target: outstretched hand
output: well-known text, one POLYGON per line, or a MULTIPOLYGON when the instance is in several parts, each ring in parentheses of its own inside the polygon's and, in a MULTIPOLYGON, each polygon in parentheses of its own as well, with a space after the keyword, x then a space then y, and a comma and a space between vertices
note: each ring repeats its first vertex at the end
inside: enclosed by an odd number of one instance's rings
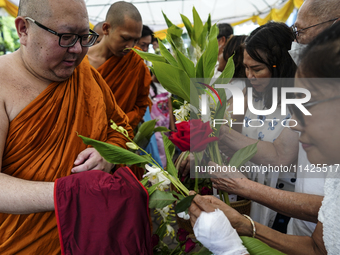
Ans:
POLYGON ((106 161, 99 153, 96 149, 92 148, 87 148, 78 154, 77 158, 74 163, 74 167, 71 170, 72 173, 77 173, 85 171, 94 170, 101 170, 108 173, 110 172, 114 165, 106 161))
MULTIPOLYGON (((219 171, 210 172, 211 178, 212 184, 213 182, 213 187, 219 190, 238 195, 244 196, 243 192, 248 189, 247 188, 247 181, 249 181, 247 177, 242 173, 239 170, 231 168, 227 169, 226 165, 224 167, 228 170, 224 171, 219 171)), ((213 162, 209 161, 209 166, 214 166, 214 169, 218 169, 217 164, 213 162)))
MULTIPOLYGON (((189 206, 189 210, 190 220, 193 227, 197 219, 200 215, 202 211, 208 212, 212 212, 216 209, 220 209, 225 215, 229 220, 233 228, 234 228, 239 232, 244 232, 244 229, 249 229, 249 223, 247 219, 234 209, 219 199, 213 196, 204 196, 196 195, 190 207, 189 206)), ((196 194, 192 191, 190 191, 189 195, 193 195, 196 194)))

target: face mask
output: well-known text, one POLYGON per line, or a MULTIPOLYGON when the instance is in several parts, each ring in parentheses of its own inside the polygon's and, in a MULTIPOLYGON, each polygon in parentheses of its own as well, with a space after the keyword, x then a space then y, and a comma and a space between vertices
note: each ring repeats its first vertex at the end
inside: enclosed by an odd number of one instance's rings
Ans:
POLYGON ((301 44, 294 41, 291 46, 291 50, 288 51, 288 52, 297 66, 299 65, 300 59, 300 55, 307 46, 307 44, 301 44))

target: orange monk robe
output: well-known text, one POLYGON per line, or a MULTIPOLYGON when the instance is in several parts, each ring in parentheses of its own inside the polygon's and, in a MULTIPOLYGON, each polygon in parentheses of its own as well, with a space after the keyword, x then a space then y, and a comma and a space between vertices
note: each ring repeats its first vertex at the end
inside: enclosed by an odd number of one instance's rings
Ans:
POLYGON ((144 61, 138 54, 131 50, 128 54, 123 57, 119 57, 113 56, 109 59, 97 69, 110 87, 116 99, 117 103, 127 115, 129 118, 129 124, 134 129, 142 119, 145 113, 147 106, 151 105, 151 100, 148 98, 151 80, 150 72, 144 61))
MULTIPOLYGON (((112 92, 98 72, 90 64, 86 58, 75 70, 71 78, 61 83, 55 82, 50 84, 42 93, 20 112, 10 124, 3 159, 2 172, 15 177, 28 180, 52 182, 61 177, 70 175, 73 164, 78 154, 87 147, 77 135, 76 132, 84 136, 118 145, 124 148, 127 140, 124 136, 110 128, 110 118, 118 124, 126 128, 132 136, 132 130, 128 123, 128 119, 121 109, 117 106, 112 92)), ((60 246, 56 221, 55 212, 47 212, 24 215, 0 214, 0 255, 7 255, 47 255, 60 254, 60 246)))

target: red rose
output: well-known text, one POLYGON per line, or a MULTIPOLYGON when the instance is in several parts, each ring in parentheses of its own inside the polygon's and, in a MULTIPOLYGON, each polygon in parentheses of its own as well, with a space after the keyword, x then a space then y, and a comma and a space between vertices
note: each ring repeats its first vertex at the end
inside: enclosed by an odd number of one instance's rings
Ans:
POLYGON ((193 242, 192 239, 189 238, 186 242, 185 245, 185 252, 188 253, 195 248, 196 243, 193 242))
POLYGON ((184 121, 177 124, 176 123, 177 132, 172 132, 169 138, 181 151, 189 151, 190 149, 190 125, 188 121, 184 121))
POLYGON ((187 240, 186 239, 189 234, 187 231, 182 228, 179 228, 177 232, 177 235, 179 242, 183 242, 187 240))
POLYGON ((213 192, 211 191, 213 190, 207 187, 202 187, 201 191, 200 192, 201 195, 212 195, 213 192))
POLYGON ((195 119, 188 121, 184 121, 176 125, 177 129, 177 132, 173 132, 169 138, 181 151, 186 151, 190 150, 192 152, 199 152, 205 150, 208 143, 219 140, 217 137, 209 137, 213 130, 211 128, 209 122, 203 123, 202 120, 195 119))

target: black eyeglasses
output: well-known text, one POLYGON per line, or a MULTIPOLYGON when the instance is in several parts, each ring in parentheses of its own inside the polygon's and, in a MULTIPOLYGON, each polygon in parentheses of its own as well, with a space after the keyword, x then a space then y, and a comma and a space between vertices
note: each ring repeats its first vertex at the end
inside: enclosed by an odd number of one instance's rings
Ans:
POLYGON ((59 37, 59 45, 62 47, 66 48, 74 46, 78 40, 79 38, 81 46, 86 47, 88 47, 93 46, 99 36, 96 32, 90 29, 91 34, 77 35, 79 34, 69 33, 58 33, 51 29, 50 29, 31 18, 30 17, 26 17, 24 18, 30 21, 31 21, 41 28, 59 37))
POLYGON ((307 29, 321 25, 329 22, 335 21, 339 18, 335 18, 324 22, 319 23, 305 28, 297 30, 296 26, 294 25, 291 26, 291 28, 295 36, 296 41, 298 42, 298 37, 300 36, 300 32, 303 31, 307 30, 307 29))
MULTIPOLYGON (((291 114, 293 114, 295 119, 303 126, 305 126, 305 124, 302 111, 294 104, 290 104, 289 106, 288 104, 288 108, 291 114)), ((303 104, 302 104, 306 109, 309 107, 316 105, 320 103, 331 101, 336 99, 340 99, 340 96, 335 96, 337 97, 333 97, 321 100, 311 102, 303 104)))

